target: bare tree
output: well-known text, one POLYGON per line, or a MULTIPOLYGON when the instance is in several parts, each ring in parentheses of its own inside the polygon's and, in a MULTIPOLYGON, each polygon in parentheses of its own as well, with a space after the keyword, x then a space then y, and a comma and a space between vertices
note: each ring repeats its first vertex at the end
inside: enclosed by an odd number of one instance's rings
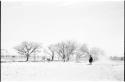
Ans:
POLYGON ((56 46, 56 50, 55 48, 57 54, 59 55, 57 56, 60 56, 64 62, 65 62, 69 61, 70 56, 73 55, 77 47, 75 42, 71 41, 66 41, 68 42, 62 42, 55 45, 56 46))
POLYGON ((96 61, 100 58, 98 57, 103 57, 104 55, 104 51, 103 50, 99 48, 94 47, 90 49, 90 53, 93 57, 95 62, 96 61))
POLYGON ((88 46, 86 45, 88 44, 82 44, 78 49, 76 53, 76 61, 79 62, 81 57, 86 57, 90 55, 88 46))
POLYGON ((84 44, 80 47, 79 51, 80 49, 80 53, 81 51, 83 54, 87 54, 85 53, 89 54, 89 49, 87 45, 85 44, 84 44))
POLYGON ((26 57, 26 61, 28 61, 30 56, 33 54, 38 54, 36 53, 40 52, 40 48, 41 48, 40 44, 33 42, 27 42, 25 41, 23 42, 19 45, 13 48, 20 54, 23 55, 27 56, 26 57))
POLYGON ((56 49, 54 45, 50 45, 48 48, 48 49, 50 52, 51 57, 51 61, 55 60, 54 59, 56 49))
POLYGON ((89 47, 85 44, 81 45, 81 47, 77 50, 77 54, 76 58, 77 62, 82 56, 83 58, 83 56, 88 58, 90 55, 91 55, 94 60, 94 61, 98 60, 98 59, 100 55, 104 55, 104 51, 99 48, 94 47, 92 48, 87 48, 89 47))

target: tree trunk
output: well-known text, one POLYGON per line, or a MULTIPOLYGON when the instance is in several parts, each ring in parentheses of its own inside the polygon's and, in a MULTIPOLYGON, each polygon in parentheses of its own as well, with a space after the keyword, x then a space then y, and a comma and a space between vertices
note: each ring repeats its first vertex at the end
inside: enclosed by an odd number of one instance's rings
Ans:
POLYGON ((65 63, 66 59, 66 58, 64 54, 62 58, 65 63))
POLYGON ((51 61, 55 60, 54 59, 54 53, 52 53, 52 57, 51 61))
POLYGON ((26 62, 30 61, 29 60, 29 55, 26 55, 26 62))

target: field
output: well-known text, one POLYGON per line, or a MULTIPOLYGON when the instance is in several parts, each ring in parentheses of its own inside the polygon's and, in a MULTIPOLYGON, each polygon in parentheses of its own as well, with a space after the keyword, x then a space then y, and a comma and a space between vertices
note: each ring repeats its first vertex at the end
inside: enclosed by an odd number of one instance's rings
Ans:
POLYGON ((66 82, 73 81, 77 81, 75 82, 82 81, 116 81, 123 81, 124 79, 124 63, 122 62, 109 62, 111 63, 97 62, 93 63, 93 65, 89 65, 86 63, 67 62, 66 63, 60 62, 9 62, 7 63, 2 63, 1 66, 1 76, 2 82, 7 82, 5 81, 14 82, 21 82, 19 81, 27 82, 27 81, 31 82, 53 81, 68 81, 66 82))

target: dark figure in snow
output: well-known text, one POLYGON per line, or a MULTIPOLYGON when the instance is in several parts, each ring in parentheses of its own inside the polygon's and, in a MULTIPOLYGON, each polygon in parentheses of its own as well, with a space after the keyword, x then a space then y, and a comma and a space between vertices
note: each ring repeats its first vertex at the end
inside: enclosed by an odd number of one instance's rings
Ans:
POLYGON ((89 61, 90 66, 91 65, 93 61, 93 58, 90 54, 89 61))

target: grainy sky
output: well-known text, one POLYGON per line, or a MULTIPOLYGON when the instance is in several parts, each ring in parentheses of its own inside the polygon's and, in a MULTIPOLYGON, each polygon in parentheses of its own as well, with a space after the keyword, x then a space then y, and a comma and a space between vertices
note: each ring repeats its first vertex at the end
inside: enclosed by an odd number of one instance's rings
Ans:
POLYGON ((124 5, 123 1, 93 1, 73 0, 58 0, 60 1, 54 0, 43 0, 39 1, 8 1, 2 2, 2 23, 1 27, 2 33, 1 40, 2 48, 7 50, 12 54, 16 52, 13 49, 13 47, 19 44, 23 41, 31 41, 40 42, 44 45, 48 45, 49 44, 67 40, 74 40, 80 43, 86 43, 91 47, 98 47, 104 49, 107 55, 123 55, 124 51, 124 5))

